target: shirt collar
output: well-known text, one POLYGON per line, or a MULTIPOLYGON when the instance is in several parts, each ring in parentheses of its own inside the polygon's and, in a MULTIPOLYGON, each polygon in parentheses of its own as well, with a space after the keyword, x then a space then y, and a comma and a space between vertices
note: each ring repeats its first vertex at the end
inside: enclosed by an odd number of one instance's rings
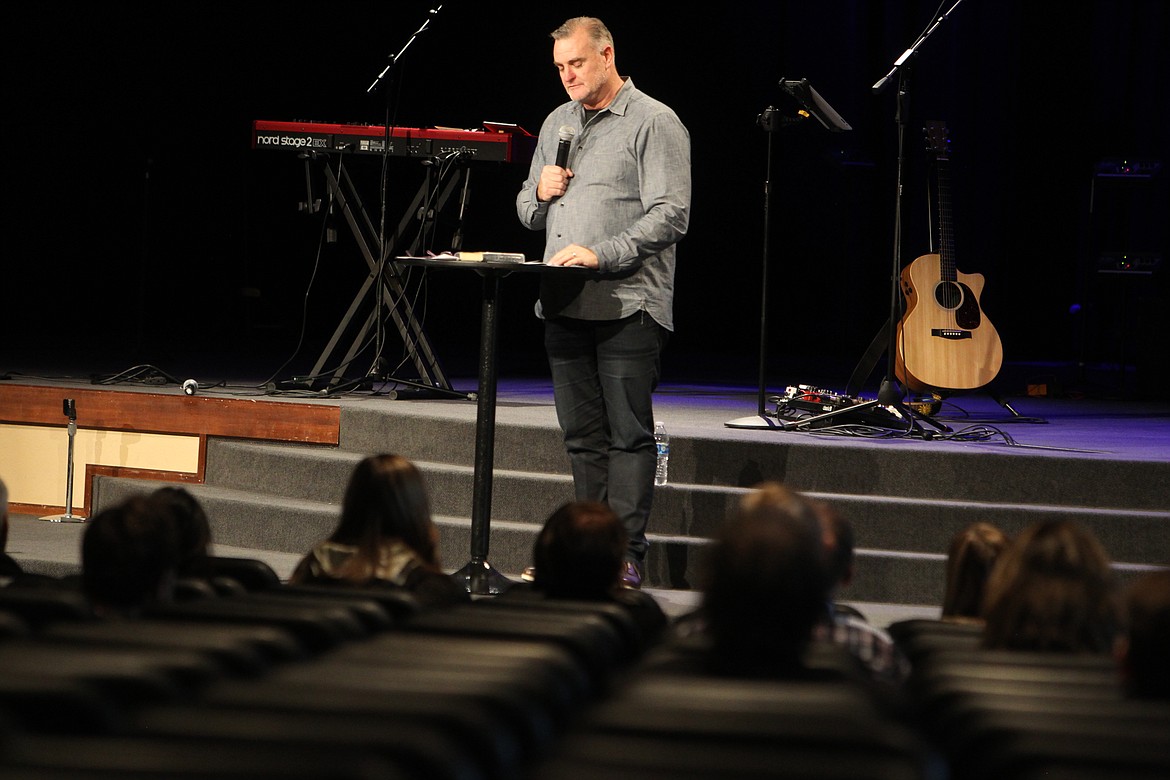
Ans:
MULTIPOLYGON (((627 109, 629 103, 636 89, 633 83, 632 78, 628 76, 624 78, 622 86, 607 106, 599 110, 598 113, 606 111, 619 115, 624 115, 627 109)), ((573 101, 574 111, 578 117, 584 117, 586 109, 579 101, 573 101)))

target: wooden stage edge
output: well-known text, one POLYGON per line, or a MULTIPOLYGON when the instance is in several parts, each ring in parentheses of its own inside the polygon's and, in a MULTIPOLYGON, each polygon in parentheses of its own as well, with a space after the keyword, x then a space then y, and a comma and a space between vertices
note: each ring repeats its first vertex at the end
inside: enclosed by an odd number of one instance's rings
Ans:
MULTIPOLYGON (((202 483, 205 473, 206 439, 210 436, 328 445, 339 444, 340 406, 332 405, 155 393, 27 385, 0 385, 0 423, 64 428, 69 424, 61 406, 65 397, 74 399, 77 411, 77 428, 199 437, 198 470, 193 474, 160 470, 91 464, 85 464, 85 500, 77 514, 84 514, 90 505, 93 477, 97 475, 132 475, 139 478, 202 483)), ((15 503, 11 507, 12 512, 37 514, 60 509, 15 503)))

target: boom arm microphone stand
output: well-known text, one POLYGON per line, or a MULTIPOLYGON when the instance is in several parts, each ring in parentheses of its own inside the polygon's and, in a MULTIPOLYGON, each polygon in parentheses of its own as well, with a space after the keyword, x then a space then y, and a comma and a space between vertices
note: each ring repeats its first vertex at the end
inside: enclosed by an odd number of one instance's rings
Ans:
POLYGON ((813 116, 829 131, 840 132, 853 129, 810 85, 808 79, 792 80, 781 79, 779 83, 782 89, 796 100, 800 107, 795 116, 781 116, 774 107, 768 107, 757 117, 757 124, 768 133, 764 198, 764 222, 763 255, 761 287, 760 344, 757 407, 757 415, 730 420, 725 423, 726 427, 756 429, 782 429, 786 427, 774 417, 767 415, 765 410, 768 290, 768 272, 770 253, 770 233, 771 179, 774 135, 778 128, 795 124, 813 116))
POLYGON ((899 318, 901 295, 899 284, 901 269, 902 243, 902 197, 904 186, 905 156, 905 132, 908 112, 910 71, 913 59, 926 41, 957 7, 962 0, 956 0, 950 9, 933 21, 913 45, 898 58, 889 72, 870 89, 875 94, 881 94, 896 72, 899 81, 895 113, 898 149, 895 199, 894 246, 890 278, 889 318, 887 324, 886 373, 879 388, 878 403, 897 410, 908 423, 910 432, 918 428, 916 420, 920 418, 944 432, 951 432, 950 428, 924 415, 917 415, 902 403, 904 391, 897 383, 895 375, 895 361, 897 345, 897 322, 899 318))
MULTIPOLYGON (((916 420, 921 419, 945 434, 952 432, 951 428, 927 416, 914 412, 903 403, 904 390, 897 384, 895 364, 901 295, 899 284, 901 269, 902 241, 902 199, 905 164, 904 142, 909 98, 909 74, 913 59, 926 40, 957 7, 962 0, 956 0, 951 8, 932 22, 913 45, 899 56, 890 71, 870 88, 875 95, 881 93, 897 73, 899 83, 896 103, 897 155, 894 230, 894 245, 890 277, 889 318, 885 325, 887 367, 885 375, 880 385, 877 399, 800 420, 791 427, 806 426, 836 415, 856 413, 870 407, 881 405, 895 410, 900 417, 907 422, 906 434, 922 429, 916 420)), ((863 380, 861 365, 850 380, 849 393, 863 380)), ((934 433, 924 433, 924 437, 929 438, 934 433)))
MULTIPOLYGON (((387 178, 392 130, 393 74, 400 60, 415 39, 427 31, 432 20, 442 8, 441 4, 428 11, 428 16, 397 53, 390 55, 388 63, 365 91, 370 95, 386 80, 385 136, 383 145, 378 249, 379 255, 377 266, 376 307, 377 315, 375 321, 375 358, 367 374, 368 378, 386 379, 386 367, 384 355, 384 328, 382 315, 384 289, 380 281, 383 277, 388 253, 386 244, 387 178)), ((424 212, 424 227, 426 217, 424 212)))

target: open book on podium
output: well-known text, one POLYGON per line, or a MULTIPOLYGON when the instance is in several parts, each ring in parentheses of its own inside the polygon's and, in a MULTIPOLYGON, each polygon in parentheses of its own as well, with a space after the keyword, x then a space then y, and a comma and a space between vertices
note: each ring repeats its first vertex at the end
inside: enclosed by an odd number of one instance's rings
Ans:
POLYGON ((514 263, 526 263, 525 254, 490 251, 457 251, 459 252, 428 253, 425 259, 436 260, 444 260, 470 262, 491 262, 514 263))

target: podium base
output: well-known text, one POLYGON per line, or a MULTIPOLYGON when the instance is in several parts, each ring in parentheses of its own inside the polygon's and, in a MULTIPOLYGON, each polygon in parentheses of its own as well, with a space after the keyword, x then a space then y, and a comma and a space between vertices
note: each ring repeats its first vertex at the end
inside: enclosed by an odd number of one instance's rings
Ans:
POLYGON ((450 576, 464 586, 471 595, 499 595, 516 583, 503 575, 486 561, 473 559, 462 568, 450 576))
POLYGON ((71 513, 40 517, 39 520, 48 522, 59 523, 82 523, 87 522, 88 518, 75 515, 71 513))

